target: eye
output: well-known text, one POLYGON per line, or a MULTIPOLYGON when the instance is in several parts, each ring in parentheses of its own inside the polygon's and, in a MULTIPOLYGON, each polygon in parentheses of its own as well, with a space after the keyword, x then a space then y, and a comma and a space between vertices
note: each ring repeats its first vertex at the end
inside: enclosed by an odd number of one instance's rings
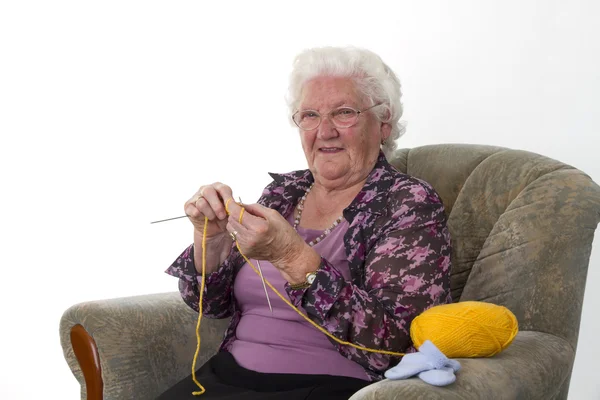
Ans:
POLYGON ((356 112, 352 109, 346 108, 342 108, 338 110, 337 109, 337 114, 342 115, 348 116, 349 115, 354 115, 356 112))
POLYGON ((357 113, 355 109, 342 107, 336 110, 332 113, 334 119, 340 123, 352 121, 356 118, 358 114, 357 113))
POLYGON ((302 120, 306 120, 315 119, 319 117, 319 114, 316 112, 312 110, 307 110, 305 111, 301 111, 299 114, 299 118, 302 120))

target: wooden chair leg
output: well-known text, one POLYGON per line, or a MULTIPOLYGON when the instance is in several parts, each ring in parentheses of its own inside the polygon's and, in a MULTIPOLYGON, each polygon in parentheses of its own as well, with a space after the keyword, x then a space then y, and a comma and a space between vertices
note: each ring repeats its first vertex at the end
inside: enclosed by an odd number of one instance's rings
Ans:
POLYGON ((70 335, 72 346, 85 380, 87 395, 87 400, 103 400, 103 383, 101 371, 100 359, 95 341, 82 325, 78 324, 71 328, 70 335))

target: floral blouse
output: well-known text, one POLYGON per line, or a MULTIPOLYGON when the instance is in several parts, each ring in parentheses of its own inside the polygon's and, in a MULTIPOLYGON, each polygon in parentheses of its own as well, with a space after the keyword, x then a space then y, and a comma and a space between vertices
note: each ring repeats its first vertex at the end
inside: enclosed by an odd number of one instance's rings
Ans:
MULTIPOLYGON (((415 317, 432 306, 451 302, 450 292, 451 246, 443 204, 434 189, 425 182, 397 171, 381 153, 363 188, 342 214, 350 226, 343 238, 352 280, 346 280, 339 271, 322 257, 315 279, 309 288, 294 291, 286 283, 286 291, 292 303, 305 311, 308 317, 339 339, 370 348, 400 352, 411 351, 410 324, 415 317)), ((203 300, 203 314, 210 318, 232 318, 219 350, 228 350, 235 339, 235 333, 241 314, 233 293, 233 282, 244 261, 234 244, 229 255, 216 271, 206 276, 206 285, 203 300)), ((275 209, 286 218, 314 180, 309 169, 285 174, 270 174, 274 180, 264 190, 258 202, 264 206, 275 209)), ((183 299, 191 308, 198 311, 200 275, 194 268, 193 246, 189 246, 165 272, 179 278, 179 289, 183 299)), ((384 371, 399 361, 396 357, 359 350, 349 346, 341 345, 330 339, 331 343, 344 356, 362 366, 372 381, 381 380, 384 371)))

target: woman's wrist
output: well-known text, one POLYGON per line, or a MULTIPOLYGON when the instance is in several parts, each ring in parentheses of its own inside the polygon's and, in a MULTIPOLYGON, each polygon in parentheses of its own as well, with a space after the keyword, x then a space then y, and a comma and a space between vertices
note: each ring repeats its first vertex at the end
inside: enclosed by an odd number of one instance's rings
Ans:
POLYGON ((312 248, 302 241, 302 246, 296 251, 289 254, 288 257, 279 262, 277 266, 280 270, 284 279, 293 285, 297 285, 305 283, 307 280, 306 274, 317 271, 321 262, 321 256, 312 248))

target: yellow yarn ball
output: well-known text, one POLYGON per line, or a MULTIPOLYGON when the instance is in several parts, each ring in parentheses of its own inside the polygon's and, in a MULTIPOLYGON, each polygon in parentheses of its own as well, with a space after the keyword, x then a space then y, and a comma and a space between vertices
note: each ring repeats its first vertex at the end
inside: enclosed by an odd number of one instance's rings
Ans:
POLYGON ((508 347, 518 332, 518 323, 514 314, 505 307, 489 303, 472 301, 466 301, 457 303, 441 305, 430 308, 415 318, 412 322, 410 332, 414 344, 418 349, 425 340, 431 340, 448 358, 481 357, 491 357, 508 347))

